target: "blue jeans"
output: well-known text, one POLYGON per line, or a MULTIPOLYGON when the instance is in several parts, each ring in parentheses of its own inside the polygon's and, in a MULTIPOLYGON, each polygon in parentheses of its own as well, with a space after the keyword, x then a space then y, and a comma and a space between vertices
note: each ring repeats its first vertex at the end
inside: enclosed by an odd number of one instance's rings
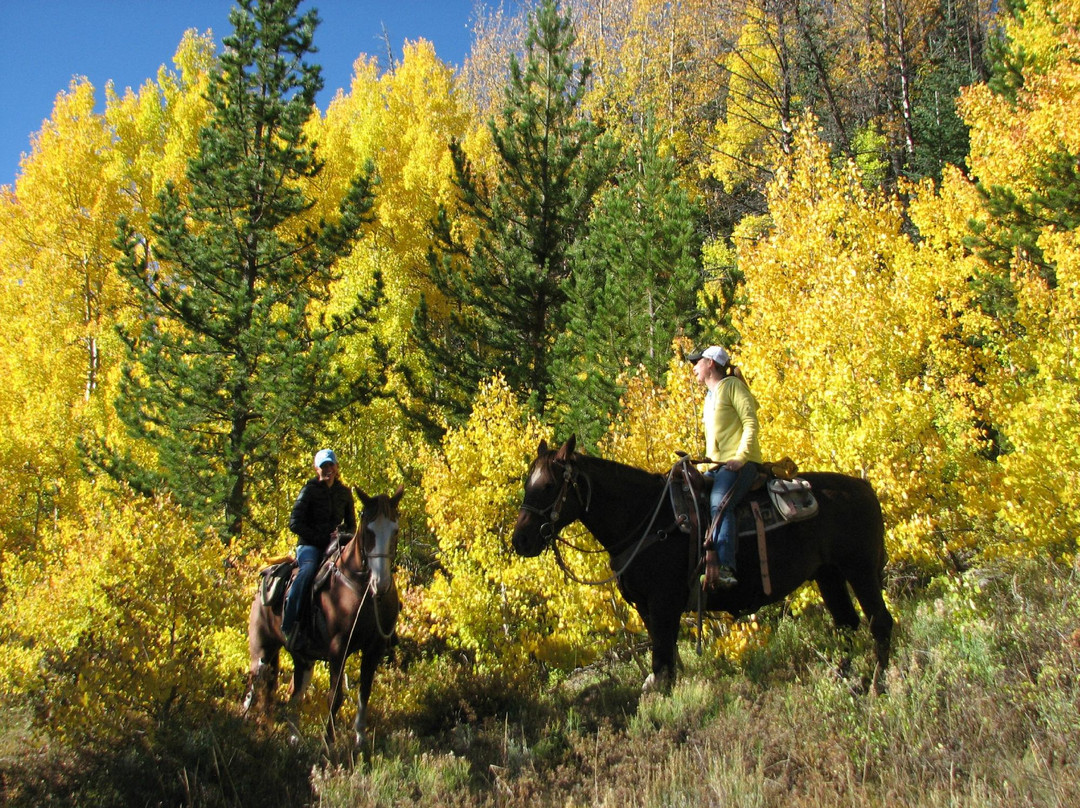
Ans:
POLYGON ((309 545, 300 545, 297 549, 298 572, 288 593, 285 603, 282 624, 282 633, 288 633, 295 624, 308 595, 311 583, 319 567, 322 557, 322 552, 319 548, 309 545))
POLYGON ((752 462, 747 462, 736 472, 721 468, 711 473, 713 481, 710 498, 710 526, 715 518, 725 497, 731 492, 723 513, 717 533, 713 538, 715 543, 719 566, 735 569, 738 544, 736 506, 746 495, 757 475, 758 465, 752 462))

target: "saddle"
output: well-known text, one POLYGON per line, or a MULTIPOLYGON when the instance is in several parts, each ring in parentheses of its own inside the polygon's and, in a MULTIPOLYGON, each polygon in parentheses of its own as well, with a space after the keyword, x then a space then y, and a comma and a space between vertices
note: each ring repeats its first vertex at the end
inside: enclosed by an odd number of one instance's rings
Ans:
MULTIPOLYGON (((739 536, 753 535, 757 537, 763 589, 767 595, 772 593, 769 573, 766 534, 793 521, 811 518, 817 513, 817 504, 808 481, 797 477, 797 466, 788 456, 779 461, 761 464, 759 472, 746 497, 736 508, 737 530, 739 536)), ((710 567, 715 570, 718 565, 716 550, 706 546, 706 537, 711 534, 722 513, 710 524, 704 524, 710 509, 711 484, 697 467, 712 461, 694 460, 682 453, 671 470, 671 503, 679 528, 693 539, 699 550, 692 574, 695 578, 705 571, 705 580, 710 579, 710 567)))
POLYGON ((289 556, 275 561, 263 568, 260 572, 260 581, 259 590, 261 602, 264 606, 275 610, 283 604, 285 595, 297 565, 295 558, 289 556))
MULTIPOLYGON (((274 609, 282 605, 292 582, 294 571, 298 568, 296 559, 292 554, 275 559, 260 571, 261 580, 260 593, 263 605, 274 609)), ((335 531, 312 583, 310 594, 312 599, 325 588, 336 562, 342 551, 342 546, 352 539, 353 534, 345 531, 335 531)))
MULTIPOLYGON (((316 654, 329 641, 325 615, 317 605, 317 596, 326 589, 337 559, 342 551, 339 542, 335 539, 328 548, 310 587, 309 598, 300 611, 299 628, 315 646, 304 650, 307 655, 316 654)), ((278 614, 283 610, 285 600, 292 585, 298 565, 295 557, 290 555, 263 568, 260 572, 261 579, 259 591, 262 604, 278 614)), ((348 533, 348 538, 342 537, 345 541, 352 537, 348 533)))

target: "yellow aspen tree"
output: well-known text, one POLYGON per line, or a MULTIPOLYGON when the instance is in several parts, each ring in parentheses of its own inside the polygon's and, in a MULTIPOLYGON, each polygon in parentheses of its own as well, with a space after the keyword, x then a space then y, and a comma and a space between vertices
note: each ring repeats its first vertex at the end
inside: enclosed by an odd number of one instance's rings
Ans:
POLYGON ((196 152, 199 129, 205 124, 211 106, 206 96, 211 72, 216 66, 215 44, 211 33, 198 34, 190 29, 184 35, 173 58, 173 69, 159 68, 155 81, 147 80, 137 91, 127 87, 121 95, 111 84, 107 86, 105 117, 114 134, 112 177, 130 199, 129 219, 142 229, 150 215, 157 207, 156 196, 169 181, 185 188, 187 162, 196 152))
POLYGON ((503 4, 493 7, 477 3, 474 8, 471 24, 472 41, 469 52, 460 73, 462 87, 468 97, 468 103, 480 119, 485 120, 496 115, 503 96, 503 90, 510 78, 509 65, 511 53, 517 53, 523 50, 527 26, 528 4, 522 4, 515 13, 509 13, 503 4))
POLYGON ((62 740, 115 743, 144 732, 149 738, 171 718, 198 722, 224 707, 222 695, 239 692, 246 658, 241 630, 247 605, 235 596, 235 581, 225 581, 225 549, 195 532, 184 512, 165 499, 151 500, 129 493, 124 497, 103 500, 81 520, 62 519, 58 532, 42 551, 58 560, 51 574, 30 586, 19 600, 0 603, 0 698, 31 707, 36 721, 62 740))
POLYGON ((1011 449, 998 460, 1003 472, 998 509, 1002 523, 1007 526, 1001 551, 1026 555, 1035 552, 1071 559, 1080 548, 1080 518, 1076 507, 1080 500, 1080 304, 1080 234, 1075 229, 1068 232, 1046 232, 1039 240, 1046 257, 1055 264, 1056 284, 1052 287, 1031 267, 1017 266, 1018 321, 1023 327, 1022 335, 1011 347, 1010 353, 1022 358, 1015 369, 1026 376, 1022 383, 1008 386, 1011 395, 1003 396, 997 408, 1002 427, 1011 449))
MULTIPOLYGON (((1080 114, 1074 101, 1080 91, 1080 6, 1075 0, 1038 0, 1017 11, 1003 24, 1007 48, 1002 81, 995 86, 972 87, 961 97, 960 108, 970 128, 969 174, 983 191, 967 209, 980 237, 976 244, 980 260, 971 277, 995 277, 1011 296, 1011 306, 998 311, 978 335, 987 352, 987 365, 998 370, 989 380, 987 394, 990 418, 999 431, 1001 483, 990 503, 999 517, 998 552, 1074 556, 1080 536, 1077 477, 1080 472, 1080 370, 1080 298, 1078 292, 1077 212, 1080 208, 1076 163, 1080 148, 1080 114)), ((942 207, 953 197, 975 198, 972 181, 956 173, 942 189, 942 207)))
POLYGON ((107 84, 105 114, 97 114, 94 87, 80 80, 58 96, 53 115, 34 139, 32 152, 23 163, 14 188, 6 190, 0 202, 0 304, 9 348, 0 353, 0 370, 10 382, 0 394, 0 492, 0 526, 6 547, 18 550, 5 559, 10 562, 25 554, 28 565, 5 564, 5 580, 13 597, 52 567, 50 558, 37 554, 40 539, 65 516, 77 519, 84 505, 102 495, 81 472, 78 442, 89 434, 124 440, 112 408, 120 348, 114 325, 125 316, 125 291, 114 270, 116 219, 122 214, 145 221, 154 208, 152 189, 180 172, 206 106, 202 94, 213 51, 212 39, 187 35, 174 60, 180 75, 160 69, 157 85, 148 81, 137 94, 129 89, 122 98, 107 84))
POLYGON ((922 260, 904 232, 903 210, 897 198, 866 190, 854 164, 834 170, 827 146, 813 135, 812 119, 798 130, 795 153, 779 172, 767 192, 773 228, 757 241, 739 244, 739 263, 745 275, 745 305, 733 318, 743 340, 734 353, 761 405, 763 448, 769 457, 789 455, 804 469, 838 471, 868 478, 882 499, 890 532, 890 549, 894 557, 930 566, 945 552, 964 548, 970 540, 955 483, 978 470, 977 442, 972 442, 970 426, 950 391, 956 362, 941 367, 937 356, 950 349, 953 326, 942 307, 953 291, 935 282, 936 262, 922 260))
MULTIPOLYGON (((310 121, 308 134, 318 142, 327 166, 320 177, 313 216, 324 215, 344 192, 350 176, 370 162, 378 176, 372 221, 363 240, 342 263, 343 277, 327 307, 332 312, 346 308, 359 290, 369 287, 376 275, 383 280, 384 297, 370 334, 354 338, 345 343, 342 362, 369 367, 384 359, 394 367, 418 365, 408 352, 407 332, 420 294, 435 294, 426 272, 431 223, 442 206, 452 210, 455 204, 449 142, 466 137, 472 120, 452 69, 436 57, 432 44, 423 40, 405 45, 402 58, 392 70, 379 74, 376 61, 363 55, 356 60, 349 93, 338 93, 323 117, 310 121)), ((379 398, 350 417, 327 425, 328 438, 348 457, 365 457, 362 485, 390 490, 403 478, 407 480, 404 512, 411 521, 423 508, 410 508, 410 500, 422 477, 421 460, 414 448, 422 440, 397 405, 428 410, 424 402, 415 403, 401 373, 390 372, 385 389, 398 399, 379 398)), ((422 533, 422 518, 416 517, 414 528, 422 533)), ((427 412, 436 421, 439 414, 427 412)))
MULTIPOLYGON (((467 425, 448 431, 440 451, 426 458, 425 496, 429 528, 438 540, 440 568, 421 601, 433 633, 453 646, 470 651, 481 668, 512 676, 525 674, 531 661, 566 670, 585 663, 608 648, 624 623, 613 584, 589 586, 569 581, 548 552, 530 560, 509 553, 509 540, 522 496, 522 480, 541 440, 552 437, 516 398, 502 379, 495 378, 482 387, 467 425)), ((575 548, 590 546, 585 530, 573 525, 564 530, 564 536, 573 546, 561 550, 568 565, 580 579, 601 580, 610 577, 606 554, 591 554, 575 548)))
MULTIPOLYGON (((216 66, 215 44, 211 33, 199 34, 190 29, 183 37, 172 60, 173 70, 162 65, 157 72, 156 81, 147 80, 137 91, 126 87, 121 95, 111 83, 106 88, 105 122, 113 137, 105 178, 110 186, 116 188, 123 201, 123 215, 143 232, 148 231, 150 216, 158 211, 158 194, 168 182, 187 188, 186 169, 188 160, 196 153, 198 132, 207 119, 210 107, 207 95, 210 73, 216 66)), ((128 447, 133 454, 150 463, 152 449, 135 445, 118 419, 113 407, 120 370, 119 358, 124 351, 113 327, 117 322, 131 323, 136 311, 129 306, 120 306, 114 311, 104 358, 106 369, 102 393, 92 403, 94 441, 105 439, 110 445, 128 447)), ((103 223, 115 239, 117 214, 113 212, 111 220, 103 223)))
POLYGON ((701 405, 704 395, 690 364, 682 358, 694 348, 686 338, 676 338, 664 386, 653 384, 644 368, 626 374, 628 379, 619 412, 600 445, 600 454, 607 458, 657 472, 667 472, 678 458, 677 452, 685 452, 695 457, 700 457, 705 443, 701 418, 701 405))
POLYGON ((708 160, 701 152, 713 120, 702 112, 714 108, 716 99, 722 96, 726 83, 725 54, 731 50, 736 14, 730 6, 707 0, 615 0, 574 0, 570 4, 579 34, 579 45, 584 56, 591 58, 596 69, 594 88, 585 105, 617 136, 623 136, 622 127, 649 114, 677 157, 686 179, 696 179, 697 165, 708 160))
MULTIPOLYGON (((421 292, 432 292, 426 277, 426 256, 430 241, 430 223, 436 216, 440 205, 454 205, 453 167, 448 146, 451 140, 464 138, 471 120, 451 68, 436 57, 432 44, 424 40, 406 44, 401 62, 391 71, 378 76, 375 60, 362 57, 356 61, 349 94, 336 97, 313 133, 326 153, 327 197, 334 198, 334 182, 344 188, 342 179, 370 160, 380 178, 375 201, 375 219, 363 244, 353 252, 347 271, 368 281, 378 271, 385 280, 388 309, 380 315, 379 335, 389 344, 402 345, 413 309, 421 292)), ((348 297, 351 292, 348 281, 339 289, 339 296, 348 297)))
POLYGON ((0 429, 5 445, 0 471, 6 496, 2 505, 5 534, 30 550, 51 518, 73 506, 80 472, 75 440, 86 424, 87 408, 97 396, 105 374, 104 344, 112 340, 112 325, 124 294, 113 267, 116 218, 128 205, 116 184, 108 181, 113 137, 101 115, 94 112, 94 88, 87 81, 76 81, 57 98, 53 114, 33 140, 32 153, 24 160, 13 191, 0 199, 0 311, 4 316, 4 350, 0 351, 0 371, 6 379, 0 403, 0 429))
POLYGON ((767 156, 789 147, 792 127, 790 89, 785 93, 781 79, 783 36, 775 18, 770 18, 752 5, 747 5, 745 20, 736 45, 724 60, 731 76, 728 81, 724 116, 716 125, 710 137, 709 173, 730 193, 746 183, 757 187, 769 161, 767 156))

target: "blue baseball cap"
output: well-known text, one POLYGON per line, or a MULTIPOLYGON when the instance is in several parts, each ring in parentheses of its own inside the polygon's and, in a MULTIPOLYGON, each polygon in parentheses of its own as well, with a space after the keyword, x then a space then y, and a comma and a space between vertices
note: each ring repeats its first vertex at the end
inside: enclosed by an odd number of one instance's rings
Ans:
POLYGON ((334 451, 330 449, 324 449, 319 451, 315 454, 314 461, 315 467, 320 467, 328 462, 337 465, 338 462, 334 451))

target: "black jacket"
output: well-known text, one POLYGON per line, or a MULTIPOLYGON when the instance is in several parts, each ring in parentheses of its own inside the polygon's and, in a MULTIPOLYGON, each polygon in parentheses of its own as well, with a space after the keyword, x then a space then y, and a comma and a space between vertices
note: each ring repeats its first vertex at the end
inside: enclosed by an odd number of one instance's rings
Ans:
POLYGON ((353 497, 350 489, 337 479, 328 487, 315 476, 305 484, 295 502, 289 520, 289 529, 299 537, 299 544, 314 546, 325 552, 331 540, 331 533, 340 526, 350 532, 355 532, 357 523, 353 497))

